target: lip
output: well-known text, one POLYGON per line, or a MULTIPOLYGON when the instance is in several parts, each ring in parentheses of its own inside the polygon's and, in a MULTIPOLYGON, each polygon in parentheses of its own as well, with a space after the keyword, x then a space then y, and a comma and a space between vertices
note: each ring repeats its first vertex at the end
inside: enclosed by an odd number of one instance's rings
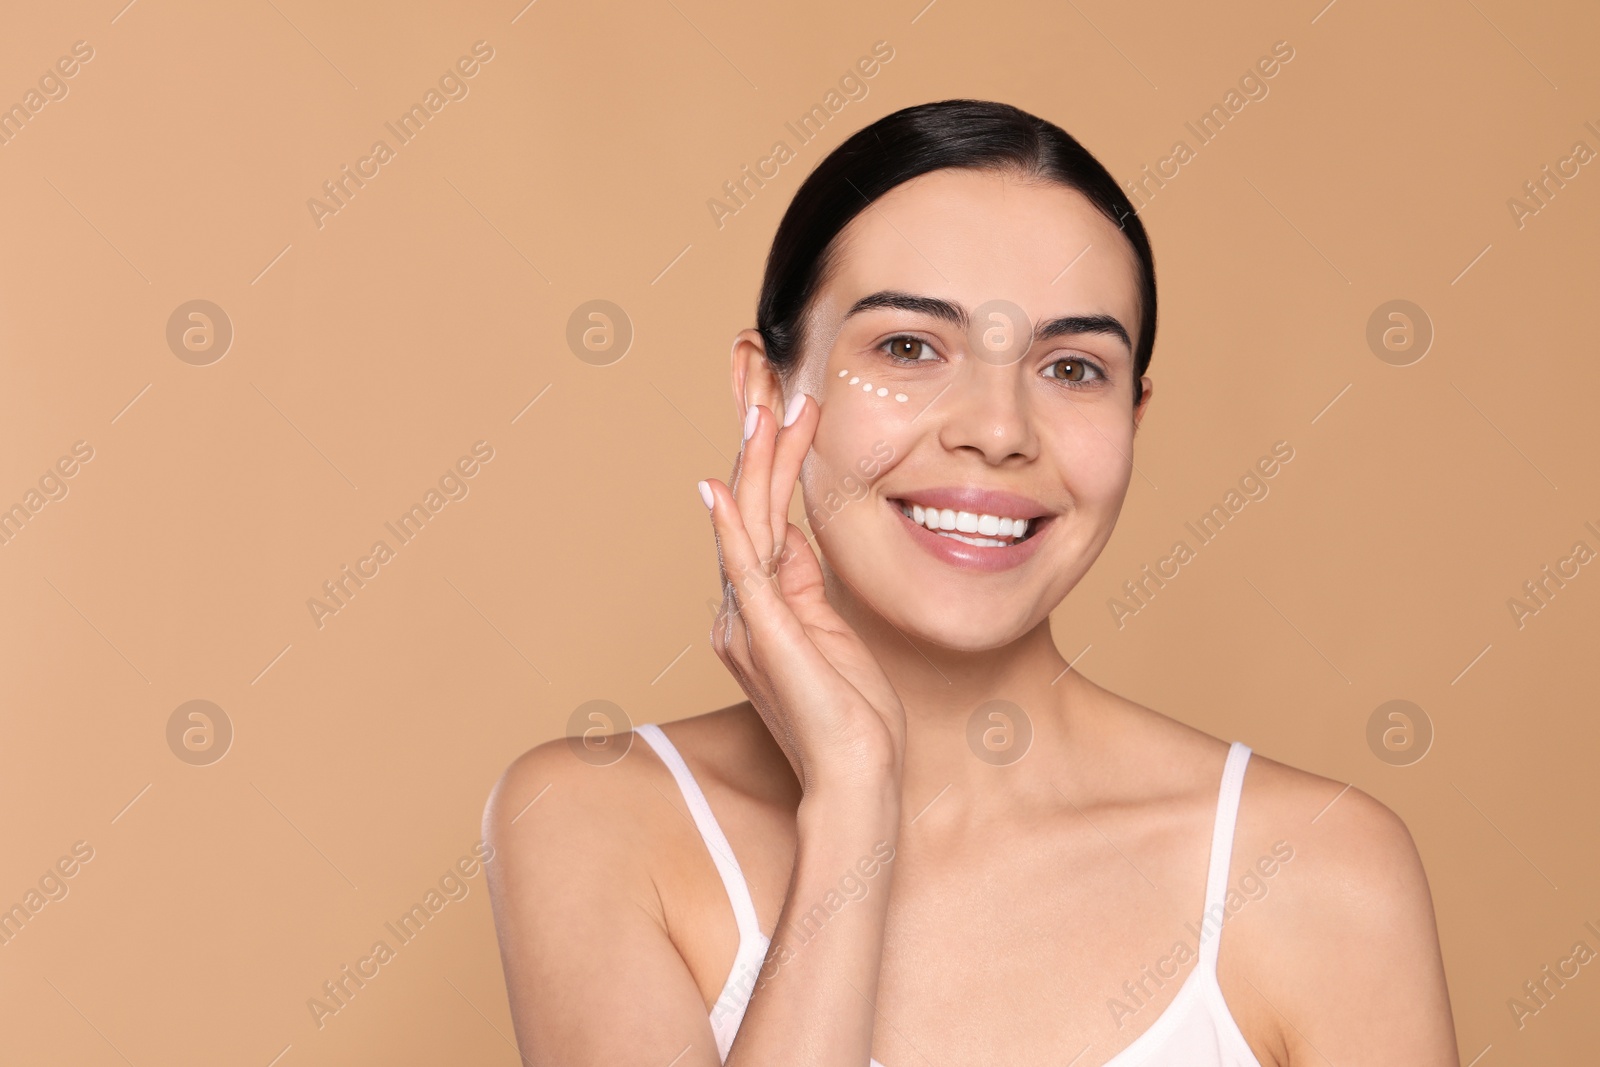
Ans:
MULTIPOLYGON (((1034 556, 1053 522, 1053 516, 1039 511, 1036 504, 1010 494, 987 491, 958 490, 945 492, 960 493, 963 503, 945 503, 957 497, 919 493, 915 501, 960 510, 974 511, 974 506, 968 506, 975 498, 984 500, 983 508, 998 503, 1008 506, 1027 505, 1020 513, 1000 511, 1008 517, 1027 518, 1035 524, 1033 532, 1021 543, 1008 547, 988 547, 972 545, 936 534, 917 524, 901 510, 897 498, 884 498, 884 503, 902 524, 909 537, 936 559, 949 565, 969 570, 990 573, 1006 571, 1021 566, 1034 556)), ((997 512, 985 510, 989 515, 997 512)))

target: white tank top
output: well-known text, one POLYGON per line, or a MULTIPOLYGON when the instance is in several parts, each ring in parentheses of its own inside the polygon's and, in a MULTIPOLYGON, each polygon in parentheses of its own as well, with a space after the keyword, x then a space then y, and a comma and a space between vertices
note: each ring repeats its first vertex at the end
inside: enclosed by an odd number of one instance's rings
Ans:
MULTIPOLYGON (((1234 740, 1226 757, 1213 831, 1197 961, 1171 1002, 1152 1025, 1100 1067, 1261 1067, 1228 1008, 1217 979, 1216 968, 1233 839, 1244 772, 1252 750, 1241 742, 1234 740)), ((710 1020, 720 1057, 725 1061, 764 962, 770 939, 760 931, 754 904, 739 865, 700 788, 678 751, 657 725, 645 723, 634 731, 648 742, 675 777, 727 891, 739 930, 739 946, 728 978, 711 1012, 710 1020)), ((884 1067, 873 1058, 869 1067, 884 1067)))

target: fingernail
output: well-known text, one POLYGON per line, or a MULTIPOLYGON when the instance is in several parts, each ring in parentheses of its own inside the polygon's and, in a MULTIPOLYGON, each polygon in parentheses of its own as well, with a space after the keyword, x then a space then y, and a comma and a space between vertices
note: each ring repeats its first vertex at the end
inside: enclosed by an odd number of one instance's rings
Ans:
POLYGON ((755 405, 751 405, 747 410, 744 422, 743 431, 743 436, 744 440, 748 440, 753 434, 759 420, 759 408, 755 405))
POLYGON ((714 502, 714 497, 707 481, 702 480, 697 483, 700 496, 704 504, 708 509, 712 509, 714 502))
POLYGON ((808 395, 802 392, 798 395, 796 400, 786 413, 782 425, 786 428, 792 425, 796 420, 804 408, 808 395))

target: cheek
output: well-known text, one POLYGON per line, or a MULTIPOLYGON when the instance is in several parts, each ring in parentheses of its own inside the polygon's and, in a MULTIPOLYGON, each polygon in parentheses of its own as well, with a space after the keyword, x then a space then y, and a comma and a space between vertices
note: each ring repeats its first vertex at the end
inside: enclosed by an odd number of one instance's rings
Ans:
POLYGON ((892 407, 904 407, 910 404, 915 385, 902 380, 906 375, 895 368, 873 367, 868 363, 856 368, 843 366, 831 371, 826 386, 830 398, 846 402, 859 401, 864 402, 853 406, 871 408, 883 407, 887 413, 892 407))
POLYGON ((923 410, 937 391, 904 370, 863 361, 858 367, 850 361, 841 361, 830 368, 822 384, 823 414, 819 430, 819 439, 825 429, 841 436, 868 438, 867 442, 895 435, 923 410))
POLYGON ((805 468, 805 483, 808 492, 844 491, 841 480, 872 481, 887 465, 884 457, 903 455, 906 443, 918 428, 912 422, 938 390, 928 388, 926 384, 895 379, 894 375, 842 367, 831 370, 821 386, 822 413, 805 468))
POLYGON ((873 444, 885 440, 884 433, 870 419, 856 418, 849 412, 840 412, 837 408, 825 410, 802 470, 800 480, 808 511, 813 512, 815 504, 829 500, 835 509, 839 498, 861 498, 874 478, 865 477, 866 472, 876 473, 881 464, 874 465, 873 444))
POLYGON ((1132 475, 1133 436, 1131 418, 1118 416, 1109 410, 1109 405, 1081 405, 1075 412, 1053 426, 1044 446, 1055 458, 1055 463, 1075 500, 1083 507, 1107 506, 1119 509, 1132 475))

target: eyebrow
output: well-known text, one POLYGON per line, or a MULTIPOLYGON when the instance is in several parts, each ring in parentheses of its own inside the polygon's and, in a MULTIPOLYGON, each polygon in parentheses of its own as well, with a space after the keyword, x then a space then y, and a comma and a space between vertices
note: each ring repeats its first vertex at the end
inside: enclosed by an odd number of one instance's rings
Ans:
MULTIPOLYGON (((857 300, 845 314, 844 319, 865 311, 888 308, 918 313, 956 325, 964 330, 968 327, 970 319, 965 307, 940 298, 921 296, 893 290, 881 290, 857 300)), ((1090 335, 1107 335, 1117 338, 1131 352, 1133 348, 1129 332, 1117 318, 1105 314, 1058 316, 1034 325, 1034 342, 1065 336, 1090 335)))

